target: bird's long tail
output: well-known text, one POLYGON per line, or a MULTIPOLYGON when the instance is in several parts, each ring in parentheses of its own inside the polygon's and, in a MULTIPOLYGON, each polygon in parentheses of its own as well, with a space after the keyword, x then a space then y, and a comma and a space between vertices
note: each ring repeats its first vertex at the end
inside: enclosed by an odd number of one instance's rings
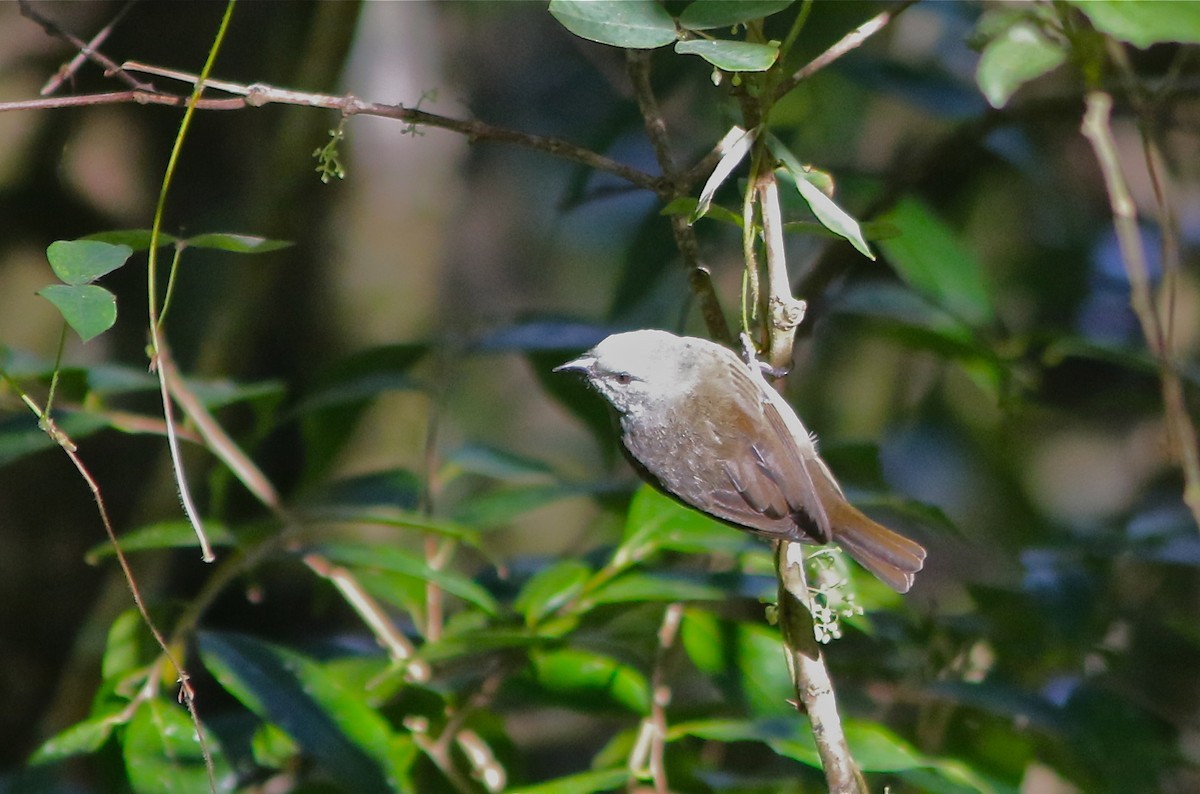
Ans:
POLYGON ((905 593, 911 588, 916 573, 922 569, 926 554, 925 549, 917 543, 875 522, 843 499, 831 500, 833 505, 827 505, 834 541, 869 571, 898 592, 905 593))

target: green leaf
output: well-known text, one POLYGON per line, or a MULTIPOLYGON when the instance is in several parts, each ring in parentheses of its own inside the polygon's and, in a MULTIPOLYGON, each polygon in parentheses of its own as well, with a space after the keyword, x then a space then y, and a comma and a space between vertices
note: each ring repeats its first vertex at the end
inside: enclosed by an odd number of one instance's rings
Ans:
MULTIPOLYGON (((122 747, 126 771, 132 790, 149 794, 187 794, 210 791, 208 775, 200 743, 196 736, 195 727, 186 709, 174 703, 155 697, 142 704, 134 715, 124 735, 122 747)), ((236 778, 212 735, 205 731, 205 743, 213 759, 216 790, 220 792, 234 791, 236 778)))
POLYGON ((74 286, 86 285, 122 266, 132 254, 132 249, 124 245, 116 245, 92 240, 54 241, 47 249, 47 257, 55 274, 66 284, 74 286))
POLYGON ((89 754, 99 749, 108 739, 114 728, 126 721, 124 704, 111 704, 107 713, 90 717, 69 727, 43 743, 29 759, 29 764, 34 765, 54 763, 76 755, 89 754))
POLYGON ((721 158, 703 187, 696 207, 690 219, 692 223, 707 214, 716 192, 742 161, 750 150, 755 138, 754 132, 745 130, 734 125, 719 143, 717 149, 721 154, 721 158))
POLYGON ((276 726, 270 723, 262 723, 254 733, 251 742, 251 749, 255 762, 261 766, 268 768, 282 768, 292 761, 299 751, 298 745, 286 733, 276 726))
POLYGON ((506 789, 507 794, 593 794, 615 790, 621 787, 629 781, 631 773, 627 766, 623 767, 591 771, 566 776, 534 785, 506 789))
POLYGON ((235 233, 205 233, 185 239, 183 243, 189 247, 220 250, 235 253, 263 253, 278 250, 292 246, 293 242, 235 233))
POLYGON ((543 461, 519 455, 510 451, 478 443, 467 442, 446 456, 445 463, 447 469, 468 472, 506 481, 540 479, 553 476, 553 468, 543 461))
POLYGON ((543 569, 526 582, 514 602, 514 608, 524 615, 526 624, 532 626, 579 595, 584 585, 592 574, 592 569, 583 562, 570 559, 565 559, 555 564, 543 569))
POLYGON ((677 34, 674 18, 655 0, 551 0, 549 11, 568 30, 582 38, 619 47, 646 49, 664 46, 676 40, 677 34))
POLYGON ((468 578, 455 572, 433 568, 421 557, 394 546, 361 545, 346 543, 332 543, 321 546, 318 551, 333 561, 347 566, 388 571, 435 584, 447 592, 475 605, 491 615, 499 614, 499 606, 489 592, 468 578))
POLYGON ((709 675, 730 702, 744 702, 752 714, 763 716, 785 715, 796 718, 795 710, 787 701, 795 695, 782 648, 782 641, 776 628, 754 623, 724 621, 700 609, 690 608, 685 611, 680 633, 681 643, 696 666, 709 675))
POLYGON ((864 238, 860 226, 856 220, 838 206, 821 188, 821 184, 828 180, 828 175, 823 172, 811 170, 802 165, 799 161, 778 138, 769 135, 768 142, 771 153, 783 164, 785 173, 791 177, 800 195, 820 222, 831 231, 847 240, 861 253, 870 259, 876 259, 864 238))
POLYGON ((137 608, 130 608, 121 613, 109 628, 102 663, 102 679, 107 682, 118 679, 135 670, 142 668, 156 658, 160 650, 137 608))
POLYGON ((976 81, 990 104, 996 108, 1004 107, 1013 94, 1024 84, 1049 72, 1065 62, 1068 54, 1064 46, 1047 38, 1033 21, 1026 19, 1019 19, 1000 34, 988 42, 981 55, 976 72, 976 81))
POLYGON ((412 761, 411 748, 404 737, 394 735, 386 720, 363 701, 361 693, 344 687, 338 679, 327 674, 316 661, 291 650, 242 635, 207 631, 199 633, 197 639, 202 660, 221 685, 255 714, 281 728, 343 785, 354 791, 373 792, 398 789, 412 761))
POLYGON ((648 485, 642 485, 635 494, 628 511, 620 554, 631 561, 641 560, 661 549, 691 553, 715 553, 736 554, 761 547, 749 534, 722 523, 696 510, 689 508, 666 496, 648 485))
POLYGON ((907 742, 881 724, 862 720, 847 720, 844 725, 846 738, 853 757, 865 772, 889 772, 905 770, 928 765, 928 761, 914 748, 907 742))
POLYGON ((675 51, 680 54, 696 54, 718 68, 730 72, 758 72, 768 70, 776 61, 779 54, 778 47, 768 44, 721 40, 692 39, 675 43, 675 51))
POLYGON ((522 514, 562 499, 595 492, 596 488, 565 483, 553 483, 542 485, 530 485, 499 488, 469 497, 456 505, 453 515, 455 520, 469 526, 481 528, 503 526, 522 514))
POLYGON ((794 0, 693 0, 679 17, 680 26, 690 30, 698 30, 727 27, 772 15, 790 6, 794 0))
POLYGON ((727 601, 731 594, 725 589, 694 578, 686 578, 682 576, 671 577, 646 573, 635 572, 624 574, 588 594, 585 600, 589 605, 615 603, 678 601, 727 601))
POLYGON ((78 286, 56 284, 44 287, 37 293, 51 302, 60 312, 68 324, 78 333, 82 340, 86 342, 112 327, 115 323, 117 315, 115 296, 105 288, 90 284, 78 286))
MULTIPOLYGON (((119 230, 99 232, 84 236, 80 240, 93 240, 118 245, 125 245, 135 251, 148 250, 151 243, 152 231, 147 229, 138 230, 119 230)), ((177 238, 169 234, 160 232, 157 241, 159 247, 175 244, 177 238)))
POLYGON ((977 328, 992 322, 993 311, 979 260, 972 251, 962 244, 954 230, 921 201, 913 198, 903 198, 882 218, 901 230, 900 236, 881 241, 880 245, 888 260, 909 285, 971 326, 977 328))
POLYGON ((1160 42, 1200 43, 1200 4, 1192 2, 1134 2, 1130 0, 1067 0, 1087 17, 1097 30, 1143 49, 1160 42))
POLYGON ((577 648, 565 648, 557 650, 535 652, 530 656, 535 676, 540 684, 551 692, 581 697, 581 705, 594 705, 596 697, 605 697, 610 701, 638 714, 648 714, 650 705, 648 683, 641 672, 610 657, 577 648))
MULTIPOLYGON (((128 532, 118 538, 121 548, 125 553, 157 549, 193 547, 197 545, 197 537, 194 529, 188 521, 167 521, 144 526, 128 532)), ((206 520, 204 524, 205 533, 213 546, 231 546, 235 544, 236 539, 227 527, 222 523, 206 520)), ((102 542, 89 549, 84 559, 91 565, 116 554, 110 542, 102 542)))

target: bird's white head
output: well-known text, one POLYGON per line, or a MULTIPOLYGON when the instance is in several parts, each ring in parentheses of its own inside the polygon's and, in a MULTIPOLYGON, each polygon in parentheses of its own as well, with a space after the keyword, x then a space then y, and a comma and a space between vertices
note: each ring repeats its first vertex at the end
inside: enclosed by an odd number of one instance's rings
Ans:
POLYGON ((619 411, 626 414, 635 414, 643 410, 660 410, 664 402, 672 401, 688 391, 697 378, 696 368, 699 363, 694 351, 688 349, 700 340, 685 338, 660 330, 638 330, 611 335, 580 357, 557 367, 554 371, 575 371, 584 374, 591 385, 619 411))

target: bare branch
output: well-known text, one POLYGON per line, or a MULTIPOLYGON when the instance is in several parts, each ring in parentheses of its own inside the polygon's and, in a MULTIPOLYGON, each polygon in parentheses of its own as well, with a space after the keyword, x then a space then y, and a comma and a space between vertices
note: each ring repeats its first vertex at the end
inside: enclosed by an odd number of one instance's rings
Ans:
POLYGON ((1081 131, 1091 144, 1103 175, 1110 202, 1114 226, 1123 262, 1131 287, 1131 302, 1148 346, 1159 363, 1159 375, 1169 436, 1185 477, 1184 501, 1191 510, 1194 520, 1200 527, 1200 449, 1195 428, 1187 408, 1182 382, 1167 343, 1167 335, 1153 297, 1143 243, 1138 225, 1136 207, 1126 181, 1110 126, 1112 97, 1101 91, 1092 91, 1087 95, 1086 110, 1081 131))
POLYGON ((773 93, 773 102, 787 94, 799 84, 847 53, 863 44, 866 40, 880 31, 904 11, 918 0, 903 0, 895 6, 879 14, 856 28, 778 85, 773 93))
POLYGON ((43 97, 53 94, 63 83, 75 74, 83 63, 90 60, 101 66, 107 75, 114 75, 136 90, 155 91, 154 87, 150 84, 139 81, 98 50, 99 45, 106 39, 114 27, 133 5, 131 0, 122 7, 111 21, 94 36, 91 41, 85 42, 42 15, 29 4, 28 0, 17 0, 22 15, 37 23, 51 36, 65 40, 78 50, 77 55, 60 69, 47 83, 40 92, 43 97))

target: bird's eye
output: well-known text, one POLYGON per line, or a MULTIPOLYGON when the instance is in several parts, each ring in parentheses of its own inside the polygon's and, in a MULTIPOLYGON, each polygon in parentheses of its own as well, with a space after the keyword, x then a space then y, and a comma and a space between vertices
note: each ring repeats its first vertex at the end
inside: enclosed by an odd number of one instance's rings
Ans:
POLYGON ((620 372, 615 375, 616 382, 621 385, 628 385, 633 381, 633 376, 626 372, 620 372))

